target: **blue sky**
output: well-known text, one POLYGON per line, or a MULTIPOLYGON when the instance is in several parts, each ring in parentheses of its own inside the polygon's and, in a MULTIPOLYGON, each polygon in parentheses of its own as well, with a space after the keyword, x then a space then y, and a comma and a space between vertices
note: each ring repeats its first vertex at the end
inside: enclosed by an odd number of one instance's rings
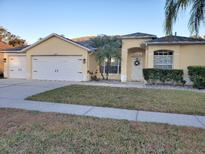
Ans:
MULTIPOLYGON (((3 26, 13 33, 25 39, 30 43, 37 41, 40 37, 44 37, 54 32, 59 34, 63 34, 67 37, 72 38, 88 35, 107 34, 111 35, 120 34, 125 34, 137 32, 142 32, 154 34, 160 36, 164 35, 163 25, 164 21, 164 8, 165 0, 0 0, 0 26, 3 26)), ((180 16, 174 28, 178 35, 190 36, 187 26, 189 11, 180 14, 180 16)), ((205 28, 203 27, 200 31, 201 35, 205 33, 205 28)))

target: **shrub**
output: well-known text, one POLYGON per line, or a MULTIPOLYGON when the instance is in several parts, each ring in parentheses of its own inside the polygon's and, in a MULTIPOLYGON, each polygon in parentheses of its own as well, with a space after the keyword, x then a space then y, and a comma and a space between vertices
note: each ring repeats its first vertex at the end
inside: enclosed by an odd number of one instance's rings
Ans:
POLYGON ((92 72, 93 71, 88 71, 90 70, 87 71, 90 76, 90 79, 93 81, 98 81, 97 74, 98 73, 97 70, 92 72))
POLYGON ((144 79, 149 83, 154 84, 158 83, 169 84, 183 84, 184 86, 185 82, 183 79, 183 70, 175 70, 177 69, 173 70, 174 69, 170 70, 158 69, 151 68, 147 68, 149 69, 143 69, 143 71, 144 79))
POLYGON ((3 78, 4 78, 4 76, 3 72, 0 72, 0 79, 3 78))
POLYGON ((205 89, 205 66, 189 66, 188 68, 188 72, 190 79, 193 83, 193 87, 200 89, 205 89))

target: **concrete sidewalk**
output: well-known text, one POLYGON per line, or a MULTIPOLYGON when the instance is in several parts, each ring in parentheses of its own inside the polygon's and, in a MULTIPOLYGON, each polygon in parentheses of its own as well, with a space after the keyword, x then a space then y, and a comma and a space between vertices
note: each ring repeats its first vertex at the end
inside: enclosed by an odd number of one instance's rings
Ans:
POLYGON ((200 128, 205 128, 205 116, 189 115, 179 114, 165 113, 155 112, 151 112, 132 110, 123 109, 111 108, 102 107, 88 106, 83 105, 63 104, 57 103, 43 102, 20 100, 13 99, 1 98, 0 103, 0 108, 14 108, 21 109, 38 111, 43 112, 55 112, 60 113, 77 115, 84 116, 89 116, 101 118, 106 118, 124 120, 135 121, 144 122, 161 123, 174 125, 183 126, 188 126, 200 128))

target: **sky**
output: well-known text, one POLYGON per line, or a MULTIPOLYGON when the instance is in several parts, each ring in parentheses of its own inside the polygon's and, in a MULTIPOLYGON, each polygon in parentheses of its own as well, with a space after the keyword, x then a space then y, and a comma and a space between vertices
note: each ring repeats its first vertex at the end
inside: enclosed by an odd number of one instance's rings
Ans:
MULTIPOLYGON (((26 39, 28 43, 33 43, 39 39, 44 37, 52 33, 62 34, 69 38, 74 38, 83 36, 104 34, 111 35, 120 35, 139 32, 154 34, 160 37, 165 35, 164 28, 164 10, 165 0, 0 0, 0 26, 2 26, 12 33, 21 37, 21 38, 26 39)), ((187 26, 189 15, 189 11, 181 13, 174 27, 174 32, 177 32, 177 35, 186 36, 191 36, 187 26)), ((205 35, 205 27, 201 26, 200 34, 205 35)))

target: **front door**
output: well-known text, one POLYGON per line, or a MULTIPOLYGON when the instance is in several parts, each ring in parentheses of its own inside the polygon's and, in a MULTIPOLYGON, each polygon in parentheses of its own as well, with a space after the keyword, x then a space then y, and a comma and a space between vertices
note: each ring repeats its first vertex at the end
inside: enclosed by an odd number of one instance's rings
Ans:
POLYGON ((143 65, 143 59, 140 55, 139 57, 136 57, 132 58, 131 64, 132 62, 131 67, 131 77, 132 81, 143 81, 143 71, 142 73, 143 65))

